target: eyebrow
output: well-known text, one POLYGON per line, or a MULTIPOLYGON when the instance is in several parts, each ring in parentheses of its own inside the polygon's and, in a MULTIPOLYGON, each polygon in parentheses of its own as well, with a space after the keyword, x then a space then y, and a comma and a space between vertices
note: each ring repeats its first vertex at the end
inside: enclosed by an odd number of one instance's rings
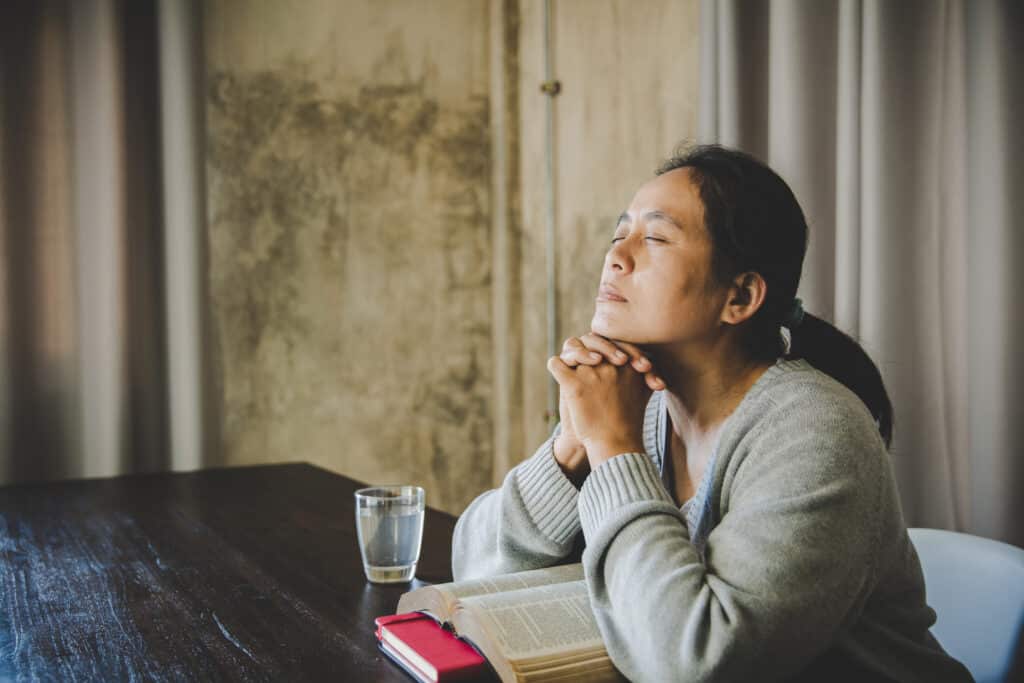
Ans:
MULTIPOLYGON (((661 211, 656 210, 645 213, 643 217, 648 220, 652 220, 653 219, 666 221, 681 230, 683 229, 682 225, 671 216, 661 211)), ((630 217, 629 211, 621 213, 616 223, 616 226, 625 220, 629 221, 630 217)))

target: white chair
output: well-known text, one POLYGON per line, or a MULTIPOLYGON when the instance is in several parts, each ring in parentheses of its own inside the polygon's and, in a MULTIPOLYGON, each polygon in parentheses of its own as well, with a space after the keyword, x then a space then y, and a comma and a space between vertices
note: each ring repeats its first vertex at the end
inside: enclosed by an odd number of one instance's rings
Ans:
MULTIPOLYGON (((965 664, 978 683, 1009 683, 1012 669, 1022 656, 1020 650, 1024 641, 1024 550, 1008 544, 972 535, 936 529, 912 528, 908 532, 920 558, 925 580, 928 603, 938 614, 931 632, 950 654, 965 664)), ((1019 668, 1012 674, 1021 675, 1019 668)))

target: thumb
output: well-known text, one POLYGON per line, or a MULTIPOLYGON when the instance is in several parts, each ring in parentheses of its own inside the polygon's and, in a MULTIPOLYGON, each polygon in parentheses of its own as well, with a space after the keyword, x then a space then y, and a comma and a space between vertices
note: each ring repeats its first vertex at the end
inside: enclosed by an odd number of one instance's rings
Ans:
POLYGON ((560 386, 567 386, 575 383, 576 377, 574 370, 563 361, 558 355, 549 358, 547 364, 548 371, 560 386))

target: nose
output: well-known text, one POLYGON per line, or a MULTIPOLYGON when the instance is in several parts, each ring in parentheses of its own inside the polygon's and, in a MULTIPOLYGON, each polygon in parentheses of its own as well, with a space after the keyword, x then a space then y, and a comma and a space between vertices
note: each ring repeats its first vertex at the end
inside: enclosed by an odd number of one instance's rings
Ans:
POLYGON ((634 259, 629 245, 631 241, 631 237, 627 237, 612 244, 606 255, 605 266, 612 271, 623 272, 629 272, 633 269, 634 263, 634 259))

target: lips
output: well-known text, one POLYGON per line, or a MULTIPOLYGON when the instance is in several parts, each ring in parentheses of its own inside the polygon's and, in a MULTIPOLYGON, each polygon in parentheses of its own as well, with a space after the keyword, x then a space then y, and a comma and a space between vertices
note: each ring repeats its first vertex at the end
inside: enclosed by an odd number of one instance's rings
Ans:
POLYGON ((602 284, 599 290, 597 301, 612 302, 625 302, 628 300, 620 294, 619 291, 609 284, 602 284))

